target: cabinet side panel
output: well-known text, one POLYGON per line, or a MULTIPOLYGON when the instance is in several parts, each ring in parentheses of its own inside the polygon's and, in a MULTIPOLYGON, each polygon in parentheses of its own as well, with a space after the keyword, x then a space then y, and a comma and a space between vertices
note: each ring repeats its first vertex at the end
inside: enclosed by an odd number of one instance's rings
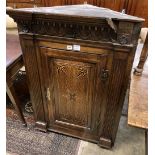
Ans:
POLYGON ((26 38, 25 39, 23 35, 20 35, 20 40, 23 54, 24 62, 26 70, 26 72, 28 83, 31 99, 34 112, 35 120, 38 122, 43 122, 45 121, 44 114, 44 110, 42 101, 42 97, 40 85, 40 81, 38 71, 35 49, 35 44, 34 46, 33 38, 31 37, 26 36, 26 38))
POLYGON ((115 123, 115 128, 113 130, 112 135, 112 139, 113 143, 114 143, 116 136, 116 135, 118 128, 120 119, 122 112, 122 110, 126 94, 126 92, 129 86, 131 77, 131 72, 134 58, 136 49, 136 45, 130 52, 128 56, 128 58, 126 62, 125 72, 123 80, 123 85, 121 91, 121 92, 119 100, 119 106, 117 110, 115 123))
MULTIPOLYGON (((122 109, 122 103, 120 103, 120 99, 123 94, 122 92, 125 92, 124 86, 124 82, 126 82, 125 78, 126 70, 126 63, 128 55, 128 54, 115 53, 114 56, 112 72, 112 76, 111 74, 109 85, 107 97, 107 104, 105 118, 106 118, 103 124, 103 130, 101 138, 102 140, 102 136, 104 139, 111 140, 108 142, 112 143, 109 145, 113 145, 115 138, 116 132, 114 133, 115 128, 117 129, 119 122, 120 117, 116 118, 116 116, 120 116, 121 114, 121 110, 118 109, 122 109)), ((104 141, 103 144, 104 146, 104 141)))

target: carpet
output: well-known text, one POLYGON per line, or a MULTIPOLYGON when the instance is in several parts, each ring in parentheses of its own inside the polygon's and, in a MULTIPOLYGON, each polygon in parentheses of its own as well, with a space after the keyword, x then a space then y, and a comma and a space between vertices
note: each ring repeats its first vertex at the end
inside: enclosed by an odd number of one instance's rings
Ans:
MULTIPOLYGON (((32 113, 28 113, 25 109, 25 106, 27 102, 27 100, 23 100, 22 103, 22 107, 26 121, 28 125, 28 127, 27 128, 22 126, 21 122, 18 117, 13 108, 12 104, 8 102, 7 107, 6 113, 7 115, 7 119, 6 126, 7 126, 6 130, 6 134, 7 142, 6 144, 7 152, 12 154, 15 155, 77 155, 79 150, 80 144, 81 141, 78 139, 63 135, 50 132, 45 133, 35 130, 34 127, 35 121, 34 121, 32 113)), ((122 115, 123 115, 127 116, 128 104, 128 91, 127 91, 124 104, 122 111, 122 115)))
POLYGON ((63 135, 54 133, 52 132, 48 132, 46 133, 38 131, 34 129, 34 120, 29 116, 26 117, 26 121, 28 122, 28 127, 23 127, 21 123, 18 119, 18 116, 13 112, 15 111, 9 110, 7 109, 6 136, 7 141, 6 142, 6 149, 8 153, 19 155, 77 155, 79 147, 80 140, 78 139, 63 135))

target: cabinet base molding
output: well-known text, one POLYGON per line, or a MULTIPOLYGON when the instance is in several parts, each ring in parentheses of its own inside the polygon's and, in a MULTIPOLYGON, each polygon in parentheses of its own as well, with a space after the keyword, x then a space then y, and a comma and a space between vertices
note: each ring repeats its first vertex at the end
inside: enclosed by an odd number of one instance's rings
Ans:
POLYGON ((66 135, 77 138, 90 142, 94 143, 103 148, 110 149, 113 145, 112 141, 110 140, 112 139, 109 139, 102 137, 99 138, 98 136, 94 136, 90 134, 78 131, 76 131, 72 129, 68 129, 60 127, 56 126, 58 127, 51 126, 53 127, 50 127, 46 130, 53 132, 61 134, 66 135))
POLYGON ((100 139, 98 145, 101 147, 109 149, 113 146, 112 141, 109 139, 105 139, 107 138, 100 137, 100 139))
POLYGON ((41 121, 37 121, 35 124, 35 129, 45 132, 47 132, 47 123, 41 121))
POLYGON ((49 131, 57 133, 66 135, 77 138, 91 142, 96 143, 98 143, 98 136, 92 135, 86 132, 80 131, 75 130, 70 128, 71 129, 67 128, 66 128, 58 126, 51 126, 53 127, 49 127, 48 130, 49 131))

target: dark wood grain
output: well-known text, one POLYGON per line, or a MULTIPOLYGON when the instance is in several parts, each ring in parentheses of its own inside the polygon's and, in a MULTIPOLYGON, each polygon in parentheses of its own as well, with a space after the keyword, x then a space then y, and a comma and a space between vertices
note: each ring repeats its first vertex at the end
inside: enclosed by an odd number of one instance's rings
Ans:
POLYGON ((72 7, 68 6, 47 8, 8 10, 7 12, 18 24, 19 33, 28 77, 31 96, 35 113, 37 129, 44 131, 48 130, 76 137, 96 143, 102 147, 111 148, 114 144, 126 92, 138 39, 143 19, 125 15, 105 9, 103 9, 89 5, 77 5, 72 7), (79 49, 73 49, 74 45, 78 45, 79 49))
POLYGON ((20 36, 20 40, 23 54, 25 67, 26 69, 27 76, 29 89, 30 90, 32 105, 34 110, 34 114, 36 122, 36 125, 39 124, 39 128, 42 124, 42 129, 43 131, 46 129, 44 129, 46 125, 45 120, 43 103, 42 102, 42 95, 40 85, 40 81, 39 77, 38 68, 36 57, 35 48, 34 43, 33 36, 25 36, 21 34, 20 36))

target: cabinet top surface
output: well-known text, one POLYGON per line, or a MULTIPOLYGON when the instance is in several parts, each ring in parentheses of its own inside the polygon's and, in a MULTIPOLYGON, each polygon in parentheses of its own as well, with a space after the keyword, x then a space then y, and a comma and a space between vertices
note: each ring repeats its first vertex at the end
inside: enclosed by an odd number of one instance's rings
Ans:
POLYGON ((118 12, 105 8, 95 6, 87 4, 82 4, 84 5, 70 5, 62 6, 46 7, 28 8, 15 9, 11 10, 7 10, 7 12, 22 12, 36 14, 43 14, 48 16, 49 15, 67 16, 74 17, 92 18, 110 19, 122 20, 127 21, 141 22, 145 20, 144 19, 132 16, 118 12))

